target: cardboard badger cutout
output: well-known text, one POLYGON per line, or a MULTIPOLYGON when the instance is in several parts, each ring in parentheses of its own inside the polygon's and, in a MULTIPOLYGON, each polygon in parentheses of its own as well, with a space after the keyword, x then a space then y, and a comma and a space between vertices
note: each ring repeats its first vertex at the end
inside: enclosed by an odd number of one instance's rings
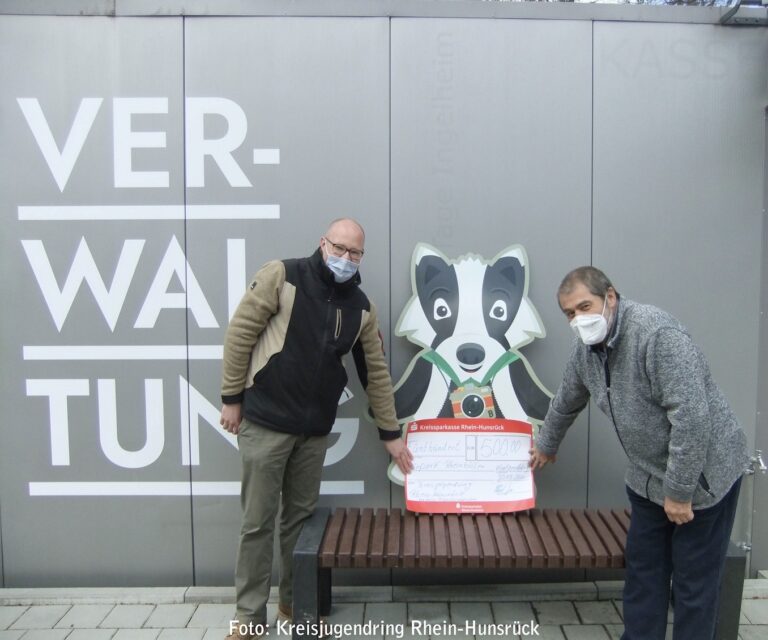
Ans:
MULTIPOLYGON (((527 297, 528 281, 526 253, 522 246, 516 245, 508 248, 489 261, 469 253, 452 261, 430 245, 419 243, 414 250, 411 273, 413 295, 402 312, 395 333, 423 347, 411 362, 395 389, 397 415, 400 421, 441 417, 471 418, 502 418, 536 422, 542 421, 548 408, 551 395, 538 380, 526 359, 517 350, 538 337, 545 337, 545 331, 536 311, 527 297)), ((389 476, 395 482, 402 484, 402 476, 395 465, 390 465, 389 476)))

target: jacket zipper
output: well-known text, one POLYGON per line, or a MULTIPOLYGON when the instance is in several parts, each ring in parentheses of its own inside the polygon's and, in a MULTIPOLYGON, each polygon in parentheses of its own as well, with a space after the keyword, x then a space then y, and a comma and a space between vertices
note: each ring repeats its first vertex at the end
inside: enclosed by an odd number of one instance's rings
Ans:
POLYGON ((711 492, 709 484, 705 477, 703 472, 701 472, 699 480, 699 484, 704 490, 708 495, 714 498, 714 494, 711 492))
POLYGON ((625 454, 629 458, 627 451, 616 424, 611 395, 611 387, 610 372, 608 364, 608 355, 607 350, 603 352, 604 356, 598 355, 603 363, 605 378, 607 396, 610 414, 613 426, 625 454))
MULTIPOLYGON (((329 323, 331 311, 329 307, 326 311, 326 317, 323 325, 322 340, 320 347, 324 352, 327 341, 325 330, 329 323)), ((311 380, 316 381, 320 373, 320 369, 322 362, 322 357, 321 357, 315 368, 311 380)), ((311 390, 311 397, 314 397, 317 392, 317 383, 313 382, 311 390)), ((309 410, 312 403, 308 402, 305 409, 305 414, 309 420, 309 410)), ((333 292, 329 291, 327 299, 327 302, 332 302, 333 292)))
POLYGON ((337 341, 341 333, 342 320, 342 316, 341 309, 337 307, 336 312, 336 327, 334 337, 337 341))

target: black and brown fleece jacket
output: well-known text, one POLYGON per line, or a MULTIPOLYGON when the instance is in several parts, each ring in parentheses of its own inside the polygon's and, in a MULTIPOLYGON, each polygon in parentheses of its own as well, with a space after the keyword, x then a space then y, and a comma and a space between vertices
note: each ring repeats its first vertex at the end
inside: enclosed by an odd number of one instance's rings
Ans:
POLYGON ((333 426, 339 399, 347 382, 347 375, 341 358, 351 351, 361 383, 367 394, 382 440, 394 439, 401 435, 396 418, 391 380, 384 357, 375 308, 359 287, 359 273, 346 283, 336 283, 319 249, 311 257, 269 262, 259 270, 231 320, 225 336, 223 360, 222 401, 226 404, 243 403, 243 415, 251 421, 275 431, 305 435, 326 435, 333 426))

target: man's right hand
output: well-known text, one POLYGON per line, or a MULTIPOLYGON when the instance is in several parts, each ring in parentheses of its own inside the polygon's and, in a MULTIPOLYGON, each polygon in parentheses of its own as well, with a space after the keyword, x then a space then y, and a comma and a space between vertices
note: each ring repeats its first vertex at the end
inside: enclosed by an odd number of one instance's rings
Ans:
POLYGON ((529 450, 529 460, 528 465, 533 470, 542 468, 549 463, 555 463, 556 459, 556 455, 548 455, 540 451, 535 446, 529 450))
POLYGON ((239 430, 242 419, 242 405, 239 403, 235 404, 224 404, 222 408, 220 423, 225 430, 235 435, 239 434, 239 430))
POLYGON ((407 476, 413 469, 413 455, 401 437, 391 440, 382 441, 388 452, 403 474, 407 476))

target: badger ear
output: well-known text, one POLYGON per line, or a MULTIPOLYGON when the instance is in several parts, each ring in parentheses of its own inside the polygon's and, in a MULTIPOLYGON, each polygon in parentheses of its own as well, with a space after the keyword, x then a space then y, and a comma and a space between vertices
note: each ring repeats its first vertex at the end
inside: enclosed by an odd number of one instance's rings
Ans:
POLYGON ((413 275, 413 282, 415 286, 415 291, 419 291, 422 287, 426 285, 437 275, 445 270, 450 264, 447 258, 435 248, 428 244, 424 243, 418 243, 414 250, 412 265, 413 275))
POLYGON ((425 284, 440 272, 439 265, 445 266, 449 264, 446 258, 436 249, 425 243, 418 243, 414 249, 411 265, 411 281, 413 295, 404 308, 396 326, 395 334, 399 336, 406 336, 410 341, 428 348, 434 339, 436 334, 424 313, 420 299, 420 294, 425 284))
POLYGON ((527 260, 527 256, 524 248, 520 245, 513 245, 508 247, 495 256, 489 263, 495 272, 499 274, 510 282, 515 286, 523 288, 525 283, 525 275, 527 260))
POLYGON ((447 258, 432 246, 426 243, 418 243, 414 249, 412 261, 414 267, 418 265, 425 256, 432 256, 441 258, 444 262, 448 262, 447 258))
POLYGON ((521 245, 513 245, 503 250, 494 257, 490 262, 491 265, 504 258, 515 258, 524 269, 527 264, 527 255, 523 246, 521 245))
POLYGON ((512 284, 513 288, 518 288, 522 291, 523 286, 525 282, 525 270, 523 266, 516 257, 503 257, 495 262, 490 268, 512 284))
POLYGON ((436 256, 425 256, 416 267, 415 276, 417 291, 421 292, 435 277, 449 269, 450 265, 436 256))

